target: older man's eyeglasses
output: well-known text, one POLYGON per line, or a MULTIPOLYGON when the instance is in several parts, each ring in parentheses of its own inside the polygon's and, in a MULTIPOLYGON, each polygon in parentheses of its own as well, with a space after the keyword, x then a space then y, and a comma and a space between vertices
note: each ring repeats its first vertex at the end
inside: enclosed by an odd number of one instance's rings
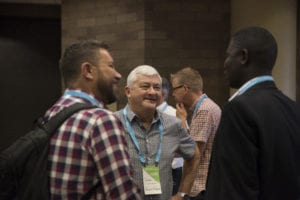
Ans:
POLYGON ((179 86, 172 88, 173 92, 178 89, 184 87, 184 85, 179 85, 179 86))

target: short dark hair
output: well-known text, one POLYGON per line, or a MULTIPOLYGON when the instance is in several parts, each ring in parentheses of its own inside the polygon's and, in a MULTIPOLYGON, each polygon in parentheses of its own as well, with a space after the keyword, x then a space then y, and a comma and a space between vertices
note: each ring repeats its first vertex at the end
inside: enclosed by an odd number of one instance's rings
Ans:
POLYGON ((175 79, 176 77, 178 80, 179 84, 184 84, 188 86, 192 91, 196 92, 203 91, 203 80, 201 74, 195 69, 191 67, 185 67, 178 71, 174 74, 171 74, 171 80, 175 79))
POLYGON ((248 50, 250 60, 255 63, 260 67, 271 71, 274 66, 277 56, 277 43, 275 39, 271 33, 267 30, 261 27, 249 27, 240 30, 233 35, 232 38, 233 42, 236 47, 241 49, 244 48, 248 50))
POLYGON ((62 78, 64 82, 65 86, 68 86, 73 80, 77 78, 80 72, 80 67, 82 63, 87 62, 89 62, 94 65, 100 60, 98 52, 99 49, 103 49, 107 50, 109 49, 108 45, 102 42, 95 40, 83 40, 70 45, 65 50, 63 55, 60 60, 59 64, 62 78))

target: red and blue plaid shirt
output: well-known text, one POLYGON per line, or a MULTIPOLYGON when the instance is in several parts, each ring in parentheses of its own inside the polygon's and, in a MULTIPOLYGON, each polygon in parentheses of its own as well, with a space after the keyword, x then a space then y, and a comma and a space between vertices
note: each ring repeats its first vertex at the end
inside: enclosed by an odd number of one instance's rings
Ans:
MULTIPOLYGON (((134 182, 132 177, 133 173, 130 163, 127 144, 124 135, 124 131, 122 125, 113 113, 103 108, 103 104, 99 102, 99 108, 95 108, 83 110, 76 113, 66 120, 59 129, 55 132, 51 138, 48 161, 50 179, 51 195, 51 199, 61 199, 65 200, 70 199, 79 199, 85 194, 100 180, 102 186, 99 187, 91 199, 133 199, 140 199, 140 190, 134 182)), ((78 102, 82 102, 91 103, 81 98, 70 96, 63 96, 45 113, 45 119, 49 119, 64 108, 78 102)))

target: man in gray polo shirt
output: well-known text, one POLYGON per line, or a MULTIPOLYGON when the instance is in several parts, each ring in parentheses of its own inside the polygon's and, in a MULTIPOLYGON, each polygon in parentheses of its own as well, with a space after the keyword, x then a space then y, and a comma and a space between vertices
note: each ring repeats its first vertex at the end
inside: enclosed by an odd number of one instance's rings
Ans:
POLYGON ((179 119, 175 117, 157 111, 156 107, 160 97, 161 87, 161 78, 157 70, 150 66, 142 65, 131 71, 127 79, 127 85, 125 88, 125 92, 128 99, 128 105, 115 113, 122 122, 126 130, 126 138, 129 148, 130 155, 134 171, 134 178, 142 189, 143 197, 144 200, 179 200, 184 199, 185 194, 190 192, 196 173, 197 167, 199 163, 199 151, 191 137, 187 133, 187 131, 183 128, 179 119), (180 154, 185 160, 181 183, 177 194, 172 197, 172 170, 171 163, 176 153, 180 154))

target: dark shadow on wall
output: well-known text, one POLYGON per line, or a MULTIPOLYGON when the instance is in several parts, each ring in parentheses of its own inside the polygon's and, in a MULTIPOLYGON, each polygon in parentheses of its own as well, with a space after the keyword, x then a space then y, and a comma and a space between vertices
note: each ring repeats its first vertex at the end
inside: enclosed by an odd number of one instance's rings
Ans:
MULTIPOLYGON (((0 83, 1 93, 0 104, 1 108, 0 121, 0 150, 6 147, 19 137, 27 132, 31 128, 34 121, 38 116, 43 115, 47 108, 53 104, 60 95, 60 77, 58 67, 58 62, 61 52, 61 40, 60 19, 54 18, 40 17, 35 13, 36 16, 30 18, 30 12, 26 17, 16 16, 0 16, 0 64, 1 74, 0 83)), ((15 4, 15 9, 19 6, 15 4)), ((38 11, 42 13, 43 9, 38 11)))

